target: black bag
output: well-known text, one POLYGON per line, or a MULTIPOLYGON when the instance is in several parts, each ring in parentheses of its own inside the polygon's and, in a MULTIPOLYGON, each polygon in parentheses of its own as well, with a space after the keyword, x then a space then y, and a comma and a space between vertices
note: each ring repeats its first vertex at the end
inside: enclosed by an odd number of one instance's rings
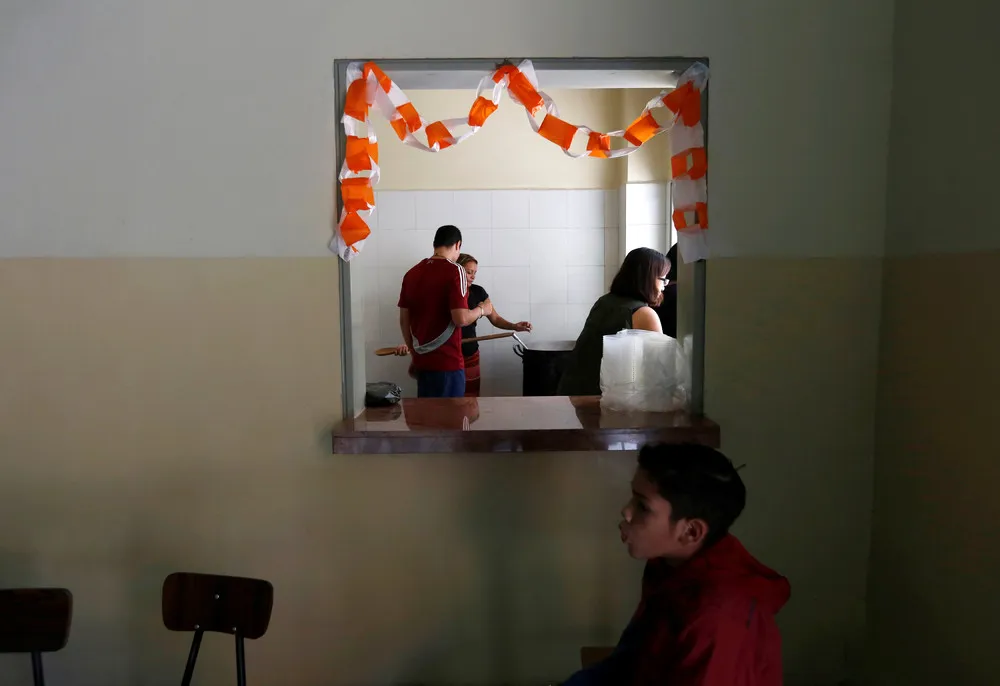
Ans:
POLYGON ((400 401, 402 393, 400 386, 390 382, 375 382, 366 384, 366 391, 364 403, 366 407, 383 407, 395 405, 400 401))

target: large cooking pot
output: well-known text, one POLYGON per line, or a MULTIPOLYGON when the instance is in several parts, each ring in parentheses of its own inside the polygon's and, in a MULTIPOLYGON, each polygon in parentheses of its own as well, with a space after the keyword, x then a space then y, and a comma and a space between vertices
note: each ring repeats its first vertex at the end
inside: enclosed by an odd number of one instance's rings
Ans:
POLYGON ((523 369, 522 396, 558 396, 557 388, 570 354, 575 346, 575 341, 531 341, 525 344, 514 344, 514 352, 522 359, 523 369))

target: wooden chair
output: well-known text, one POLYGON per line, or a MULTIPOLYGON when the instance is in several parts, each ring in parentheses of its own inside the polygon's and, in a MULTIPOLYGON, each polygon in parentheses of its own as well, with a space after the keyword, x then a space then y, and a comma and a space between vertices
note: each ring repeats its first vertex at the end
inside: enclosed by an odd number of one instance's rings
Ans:
POLYGON ((33 680, 34 686, 44 686, 44 676, 42 662, 42 653, 59 651, 67 644, 72 612, 72 595, 67 589, 15 589, 0 591, 0 653, 31 653, 33 680))
POLYGON ((191 573, 173 573, 164 580, 162 596, 162 611, 164 624, 170 631, 193 631, 194 635, 181 685, 190 686, 195 664, 204 632, 209 631, 235 635, 238 686, 246 686, 244 639, 257 639, 263 636, 268 628, 273 602, 273 588, 270 582, 256 579, 191 573))
POLYGON ((581 658, 581 665, 584 669, 602 661, 611 655, 615 649, 614 647, 583 647, 580 652, 581 658))

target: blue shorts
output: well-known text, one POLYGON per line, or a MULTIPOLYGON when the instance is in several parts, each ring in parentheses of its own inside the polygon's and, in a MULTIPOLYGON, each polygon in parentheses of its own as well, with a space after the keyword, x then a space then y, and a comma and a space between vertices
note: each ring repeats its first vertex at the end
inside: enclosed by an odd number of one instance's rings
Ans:
POLYGON ((418 398, 434 398, 463 397, 465 393, 466 379, 464 370, 457 370, 453 371, 417 371, 418 398))

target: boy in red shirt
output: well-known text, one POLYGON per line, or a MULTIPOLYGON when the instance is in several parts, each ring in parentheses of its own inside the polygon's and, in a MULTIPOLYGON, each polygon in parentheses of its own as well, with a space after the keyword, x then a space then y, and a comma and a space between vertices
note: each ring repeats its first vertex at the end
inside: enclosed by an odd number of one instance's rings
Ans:
POLYGON ((572 676, 563 686, 782 686, 781 641, 774 617, 791 595, 788 581, 753 558, 728 530, 745 507, 745 488, 733 464, 718 451, 698 444, 644 446, 639 454, 638 465, 632 484, 632 498, 622 511, 621 538, 632 557, 646 560, 640 604, 611 657, 572 676))
POLYGON ((469 310, 467 303, 468 287, 465 269, 455 262, 461 251, 462 237, 459 228, 447 224, 436 231, 433 245, 435 253, 410 269, 403 278, 398 305, 400 312, 400 327, 405 345, 401 352, 411 351, 413 368, 418 381, 418 397, 463 397, 465 392, 464 358, 461 351, 461 328, 491 313, 492 309, 489 299, 473 310, 469 310))

